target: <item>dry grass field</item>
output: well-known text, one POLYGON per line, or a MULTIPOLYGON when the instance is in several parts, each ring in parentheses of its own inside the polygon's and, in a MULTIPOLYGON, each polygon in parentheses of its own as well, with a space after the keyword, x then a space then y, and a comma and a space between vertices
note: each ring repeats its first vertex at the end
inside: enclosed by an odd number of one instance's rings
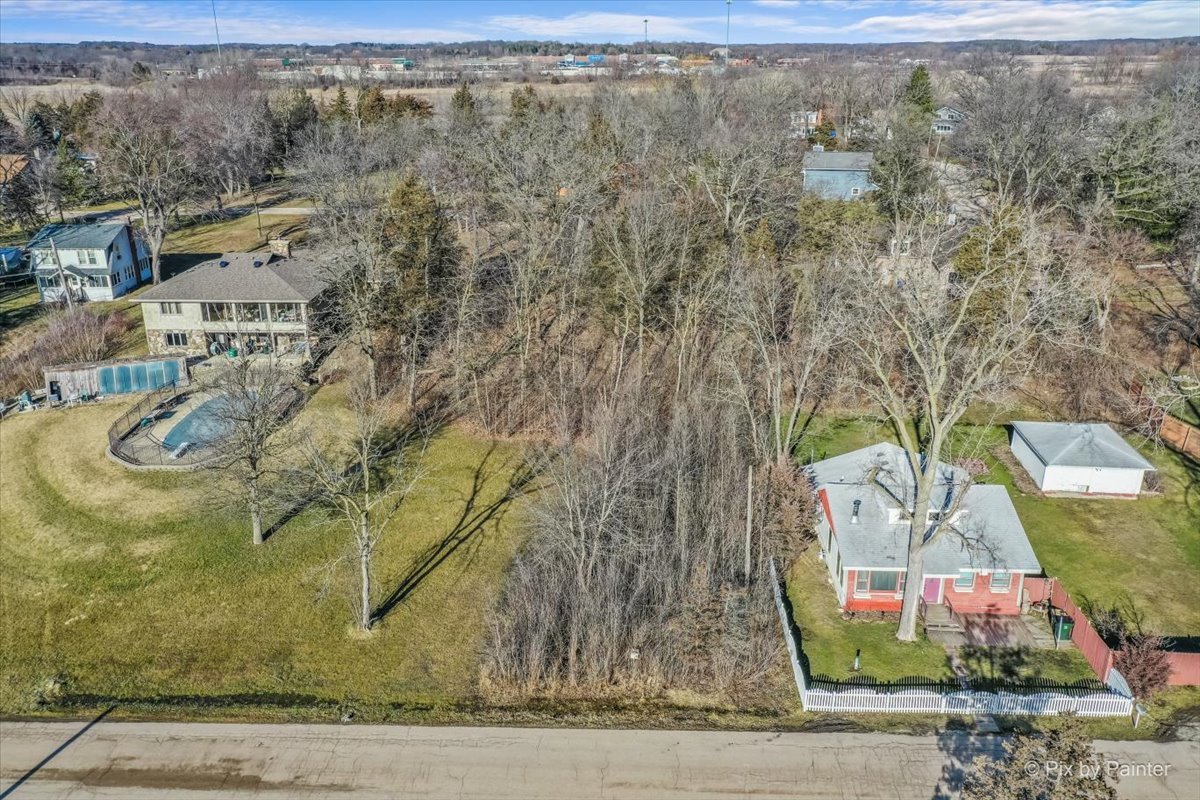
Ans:
MULTIPOLYGON (((88 703, 87 697, 228 703, 230 698, 271 699, 288 704, 337 703, 392 704, 461 702, 474 694, 486 609, 496 595, 514 548, 521 501, 499 502, 520 459, 515 449, 448 428, 433 442, 427 458, 427 476, 392 524, 376 559, 380 598, 404 585, 408 591, 368 637, 352 633, 348 588, 338 582, 327 600, 318 601, 324 567, 342 552, 347 540, 340 527, 308 510, 287 522, 260 547, 252 546, 247 523, 222 501, 212 474, 128 471, 104 455, 105 430, 128 401, 113 401, 65 410, 44 410, 0 422, 0 613, 5 621, 0 646, 0 714, 34 713, 45 700, 88 703)), ((337 386, 322 388, 302 414, 301 421, 334 423, 343 400, 337 386)))

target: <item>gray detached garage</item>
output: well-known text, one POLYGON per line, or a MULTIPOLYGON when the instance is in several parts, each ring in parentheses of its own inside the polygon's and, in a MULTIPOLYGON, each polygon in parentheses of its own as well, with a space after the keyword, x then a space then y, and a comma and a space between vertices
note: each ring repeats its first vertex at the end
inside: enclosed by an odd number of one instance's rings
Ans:
POLYGON ((1012 422, 1011 450, 1042 491, 1115 496, 1136 496, 1140 494, 1145 473, 1155 471, 1155 467, 1105 423, 1012 422))

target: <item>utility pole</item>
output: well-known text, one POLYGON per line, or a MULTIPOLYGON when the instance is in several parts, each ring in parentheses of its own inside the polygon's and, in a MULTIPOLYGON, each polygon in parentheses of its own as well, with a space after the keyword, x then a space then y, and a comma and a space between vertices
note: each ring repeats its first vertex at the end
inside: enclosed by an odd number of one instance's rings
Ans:
POLYGON ((744 569, 746 586, 750 585, 752 573, 752 541, 753 519, 753 477, 754 465, 748 465, 747 481, 746 519, 745 542, 745 560, 744 569))
POLYGON ((214 24, 214 29, 216 36, 217 51, 219 64, 223 62, 221 51, 221 44, 219 32, 219 28, 217 18, 217 13, 215 5, 215 0, 211 0, 214 24))
POLYGON ((648 60, 649 51, 648 30, 648 18, 643 19, 644 29, 644 57, 648 60))
POLYGON ((56 246, 52 237, 49 241, 56 268, 56 273, 66 299, 68 309, 74 310, 74 301, 61 262, 56 246))
POLYGON ((726 0, 727 10, 727 21, 725 43, 725 50, 724 54, 725 58, 725 69, 728 70, 730 58, 730 31, 731 7, 733 0, 726 0))

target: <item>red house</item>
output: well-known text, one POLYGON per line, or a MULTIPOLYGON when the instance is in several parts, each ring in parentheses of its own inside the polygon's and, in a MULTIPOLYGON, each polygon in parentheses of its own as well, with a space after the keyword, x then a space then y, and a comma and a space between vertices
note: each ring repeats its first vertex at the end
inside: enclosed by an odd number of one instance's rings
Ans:
MULTIPOLYGON (((907 579, 907 557, 915 479, 907 454, 897 445, 882 443, 812 464, 809 468, 819 499, 818 541, 841 607, 849 611, 900 611, 907 579)), ((921 583, 925 606, 941 606, 961 614, 1018 614, 1021 609, 1025 575, 1039 575, 1042 570, 1004 486, 972 484, 965 470, 940 463, 927 529, 937 531, 937 538, 925 553, 921 583)))

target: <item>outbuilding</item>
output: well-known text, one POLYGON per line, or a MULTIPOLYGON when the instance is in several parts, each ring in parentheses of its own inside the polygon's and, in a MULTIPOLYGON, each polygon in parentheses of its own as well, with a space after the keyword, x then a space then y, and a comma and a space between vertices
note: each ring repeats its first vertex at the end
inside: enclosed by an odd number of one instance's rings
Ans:
POLYGON ((1043 491, 1095 495, 1136 497, 1141 491, 1145 473, 1155 471, 1154 466, 1106 424, 1091 423, 1037 422, 1012 422, 1011 447, 1013 454, 1043 491))

